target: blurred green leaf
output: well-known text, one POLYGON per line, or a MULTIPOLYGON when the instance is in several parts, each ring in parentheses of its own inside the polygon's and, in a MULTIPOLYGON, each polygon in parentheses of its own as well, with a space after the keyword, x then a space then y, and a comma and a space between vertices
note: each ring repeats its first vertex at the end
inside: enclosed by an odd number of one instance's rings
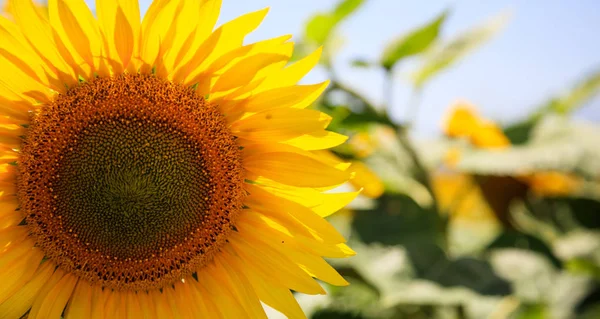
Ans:
POLYGON ((386 69, 392 69, 397 62, 403 58, 421 53, 427 49, 438 37, 440 29, 448 14, 448 11, 445 11, 427 24, 420 27, 400 37, 399 39, 395 40, 384 50, 380 63, 386 69))
POLYGON ((406 245, 412 243, 421 243, 429 241, 436 236, 438 214, 430 210, 424 210, 414 201, 407 196, 401 195, 385 195, 379 199, 379 207, 373 210, 356 211, 352 227, 363 243, 379 243, 387 245, 406 245))
POLYGON ((577 305, 576 310, 579 315, 578 319, 591 319, 600 317, 600 286, 598 283, 591 292, 577 305))
POLYGON ((531 131, 532 135, 528 143, 501 150, 489 150, 474 148, 464 148, 461 152, 461 158, 456 167, 460 171, 474 173, 482 175, 517 175, 540 171, 555 171, 577 173, 593 179, 600 177, 600 149, 597 143, 600 139, 600 126, 575 122, 565 118, 548 116, 531 131))
POLYGON ((384 114, 380 114, 373 112, 368 111, 363 113, 351 113, 346 117, 344 119, 341 124, 351 128, 354 127, 361 127, 366 125, 377 124, 382 124, 391 126, 395 124, 384 114))
POLYGON ((349 311, 343 311, 332 309, 323 309, 318 311, 312 315, 311 319, 361 319, 366 318, 361 315, 360 314, 349 311))
POLYGON ((541 111, 543 113, 550 111, 560 114, 567 114, 575 110, 579 107, 584 105, 589 100, 600 92, 600 71, 596 71, 582 80, 577 84, 568 92, 564 95, 551 100, 541 111))
POLYGON ((336 24, 334 17, 329 14, 317 14, 310 19, 306 26, 306 33, 305 35, 307 39, 319 45, 324 44, 336 24))
POLYGON ((521 308, 516 315, 516 319, 544 319, 548 318, 548 313, 545 305, 539 304, 524 304, 521 308))
POLYGON ((356 59, 351 62, 352 67, 353 66, 359 68, 368 68, 374 65, 370 62, 366 60, 362 59, 356 59))
POLYGON ((531 120, 527 120, 510 125, 503 130, 505 134, 513 145, 520 145, 526 143, 529 139, 531 135, 531 132, 535 126, 536 122, 531 120))
POLYGON ((433 49, 431 53, 426 56, 424 62, 418 70, 412 74, 412 78, 413 82, 416 87, 422 87, 426 81, 439 72, 454 64, 469 53, 486 42, 501 30, 508 20, 509 16, 506 12, 494 17, 483 24, 467 31, 444 45, 439 46, 433 49))
POLYGON ((512 124, 503 130, 506 135, 514 145, 522 144, 528 141, 532 130, 538 121, 550 113, 555 113, 565 115, 570 113, 576 110, 583 105, 600 92, 600 69, 586 76, 582 79, 570 90, 561 96, 553 98, 537 108, 530 117, 525 120, 512 124))
POLYGON ((515 248, 524 249, 537 252, 543 255, 551 261, 553 265, 559 268, 562 267, 562 263, 554 254, 545 242, 533 236, 515 231, 505 231, 498 236, 494 241, 489 244, 487 248, 488 250, 502 248, 515 248))
POLYGON ((507 281, 497 276, 493 271, 489 263, 469 257, 463 257, 450 261, 442 249, 435 245, 421 242, 408 244, 406 248, 411 261, 419 278, 426 279, 445 287, 465 287, 477 292, 482 295, 507 295, 511 293, 511 288, 507 281))
POLYGON ((591 229, 600 229, 600 201, 592 199, 582 198, 561 198, 559 199, 551 199, 552 203, 553 202, 559 201, 567 206, 574 217, 583 227, 591 229))
POLYGON ((330 36, 336 25, 346 18, 357 9, 365 0, 344 0, 337 5, 333 12, 327 13, 319 13, 313 16, 307 23, 305 31, 305 37, 312 42, 318 45, 323 45, 330 36))
POLYGON ((344 19, 355 11, 363 4, 364 0, 343 0, 338 4, 334 10, 333 15, 335 18, 337 22, 338 22, 344 19))

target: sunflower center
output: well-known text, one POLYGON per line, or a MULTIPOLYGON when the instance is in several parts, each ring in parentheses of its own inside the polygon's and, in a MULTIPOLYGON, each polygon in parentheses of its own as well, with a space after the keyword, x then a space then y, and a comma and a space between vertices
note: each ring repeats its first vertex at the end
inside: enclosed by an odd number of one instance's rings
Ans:
POLYGON ((205 264, 226 240, 243 200, 241 162, 238 147, 217 107, 207 102, 192 89, 166 82, 149 75, 123 75, 113 78, 100 78, 72 89, 56 98, 53 104, 43 107, 32 123, 23 145, 20 165, 19 196, 22 207, 27 214, 26 220, 41 249, 61 267, 91 281, 115 289, 148 289, 162 287, 196 271, 205 264))
POLYGON ((207 199, 210 195, 210 174, 204 167, 201 148, 186 141, 183 137, 184 133, 162 127, 156 127, 138 120, 124 119, 101 124, 95 123, 80 135, 78 142, 70 149, 65 151, 58 167, 53 189, 58 196, 54 202, 57 210, 62 213, 63 225, 69 230, 77 230, 78 238, 93 249, 103 249, 105 253, 120 259, 143 259, 151 256, 162 248, 175 246, 192 231, 203 224, 209 207, 207 199))

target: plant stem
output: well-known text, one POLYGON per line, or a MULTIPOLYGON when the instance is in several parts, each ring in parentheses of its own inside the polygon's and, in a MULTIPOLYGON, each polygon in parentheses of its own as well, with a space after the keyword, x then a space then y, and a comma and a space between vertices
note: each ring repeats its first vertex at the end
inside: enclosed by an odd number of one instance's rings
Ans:
POLYGON ((393 77, 393 73, 391 69, 385 69, 384 90, 383 94, 385 103, 386 103, 388 112, 390 112, 393 108, 393 101, 394 103, 393 94, 393 90, 394 84, 393 77))
POLYGON ((415 176, 418 181, 425 187, 430 194, 432 198, 432 206, 435 211, 439 211, 437 200, 431 182, 430 175, 427 169, 423 164, 419 157, 408 136, 408 131, 406 127, 402 127, 398 129, 397 134, 400 146, 406 151, 409 157, 413 163, 416 169, 415 176))
POLYGON ((422 92, 421 88, 415 88, 412 93, 409 102, 408 107, 406 111, 406 126, 411 129, 416 123, 417 119, 418 121, 419 108, 421 100, 422 92))

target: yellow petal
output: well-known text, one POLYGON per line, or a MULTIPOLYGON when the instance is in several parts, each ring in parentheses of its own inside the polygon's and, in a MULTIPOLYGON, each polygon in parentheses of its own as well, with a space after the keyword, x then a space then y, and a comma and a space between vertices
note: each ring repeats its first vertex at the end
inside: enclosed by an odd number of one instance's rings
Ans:
POLYGON ((44 256, 42 252, 38 250, 34 250, 27 256, 16 260, 11 264, 4 267, 0 273, 0 282, 3 282, 0 286, 0 304, 5 301, 27 283, 32 277, 40 265, 41 260, 44 256))
POLYGON ((147 292, 140 291, 139 293, 138 291, 138 298, 140 303, 141 311, 142 309, 142 314, 139 318, 150 319, 159 319, 157 316, 155 308, 155 303, 147 292))
POLYGON ((184 281, 175 283, 174 288, 175 293, 173 296, 177 309, 186 309, 187 313, 189 313, 189 317, 204 317, 208 316, 208 313, 201 298, 198 298, 198 294, 193 289, 188 281, 191 280, 196 280, 192 277, 190 277, 184 281))
POLYGON ((224 254, 223 258, 228 261, 231 266, 239 273, 244 273, 261 301, 285 315, 290 319, 306 319, 305 315, 295 299, 289 289, 281 285, 272 283, 259 273, 252 271, 249 267, 245 267, 243 260, 236 256, 233 250, 230 246, 226 246, 225 250, 228 254, 224 254))
POLYGON ((102 43, 98 26, 96 20, 86 4, 83 0, 49 0, 48 5, 50 20, 51 25, 69 51, 76 64, 80 66, 85 63, 90 67, 84 69, 88 77, 92 75, 91 72, 95 72, 99 66, 97 57, 101 56, 102 52, 102 43))
POLYGON ((53 276, 55 267, 51 262, 44 262, 38 269, 30 281, 8 299, 2 303, 0 303, 0 313, 5 318, 21 318, 31 307, 37 295, 43 290, 49 286, 54 286, 55 282, 61 278, 53 276))
POLYGON ((105 289, 102 291, 104 302, 104 310, 106 318, 114 318, 119 316, 121 301, 121 291, 114 291, 110 289, 105 289))
MULTIPOLYGON (((0 86, 4 87, 7 90, 9 90, 22 99, 27 99, 23 97, 31 98, 43 102, 50 102, 51 98, 50 97, 51 93, 49 89, 26 72, 23 72, 22 66, 24 62, 20 61, 16 58, 7 59, 4 54, 0 53, 0 67, 2 71, 0 75, 0 86)), ((4 91, 1 88, 0 91, 4 91)))
POLYGON ((53 73, 53 67, 49 67, 41 61, 26 40, 15 24, 0 16, 0 37, 3 41, 0 41, 0 47, 2 50, 2 55, 20 68, 24 72, 28 74, 32 78, 44 85, 58 92, 63 92, 65 86, 50 74, 53 73))
POLYGON ((259 53, 264 53, 283 54, 290 55, 290 44, 285 42, 291 38, 291 35, 285 35, 274 38, 257 42, 237 48, 226 53, 217 59, 203 72, 208 74, 212 74, 216 73, 221 74, 225 71, 231 68, 234 64, 247 57, 255 55, 259 53))
POLYGON ((276 142, 285 141, 290 139, 317 131, 321 131, 331 122, 331 117, 324 113, 314 110, 282 109, 276 109, 258 113, 238 121, 232 124, 231 129, 234 134, 239 137, 255 141, 269 141, 276 142))
POLYGON ((355 192, 341 193, 327 193, 321 194, 322 201, 319 205, 313 206, 310 208, 321 217, 326 217, 336 212, 344 207, 357 197, 360 191, 355 192))
MULTIPOLYGON (((308 85, 296 85, 284 87, 281 87, 258 93, 249 98, 244 106, 244 111, 249 112, 258 112, 269 109, 280 108, 305 108, 312 104, 322 93, 330 83, 329 80, 318 84, 308 85)), ((276 77, 274 75, 268 78, 276 77)))
POLYGON ((156 311, 158 318, 175 318, 175 314, 174 314, 167 298, 162 292, 154 290, 149 293, 151 301, 155 303, 156 311))
POLYGON ((105 47, 104 51, 108 56, 110 62, 113 66, 115 73, 120 73, 124 69, 128 67, 134 53, 137 48, 139 42, 140 18, 140 12, 138 0, 96 0, 96 7, 98 18, 105 40, 105 47))
POLYGON ((73 296, 70 301, 65 312, 65 319, 90 318, 92 313, 92 288, 89 283, 83 280, 79 280, 73 294, 73 296))
POLYGON ((198 280, 206 289, 212 293, 212 299, 223 314, 223 318, 242 318, 247 316, 240 299, 235 298, 231 292, 226 289, 226 284, 221 282, 217 276, 218 269, 216 268, 214 264, 210 264, 198 271, 198 280))
POLYGON ((77 280, 75 276, 67 274, 59 268, 54 273, 47 283, 38 293, 32 306, 29 314, 29 318, 37 319, 38 318, 59 318, 72 292, 77 280))
POLYGON ((304 226, 309 232, 304 231, 301 233, 317 238, 322 238, 325 242, 334 243, 342 243, 346 241, 331 224, 308 208, 296 203, 277 196, 261 188, 260 186, 249 184, 244 187, 250 193, 246 200, 246 205, 253 209, 277 220, 281 221, 284 226, 289 228, 296 226, 295 229, 302 229, 297 227, 297 224, 304 226))
POLYGON ((230 242, 237 255, 241 257, 247 265, 257 271, 259 271, 276 282, 284 283, 294 290, 308 294, 325 294, 323 288, 295 264, 284 256, 256 239, 241 232, 232 234, 230 238, 230 242))
POLYGON ((347 136, 343 135, 333 132, 324 130, 320 130, 302 135, 282 142, 283 143, 302 149, 311 151, 314 150, 322 150, 327 149, 343 144, 348 138, 347 136))
POLYGON ((73 68, 66 63, 63 57, 59 52, 55 40, 52 29, 47 19, 41 15, 34 5, 31 0, 13 1, 14 16, 17 24, 30 45, 35 51, 41 60, 43 60, 54 72, 63 83, 69 86, 76 84, 78 82, 78 78, 73 68))
POLYGON ((143 64, 143 68, 142 73, 149 73, 153 67, 161 68, 162 64, 160 60, 163 56, 165 51, 169 48, 173 41, 176 33, 176 24, 171 23, 177 19, 183 7, 182 0, 170 1, 159 0, 152 3, 145 16, 141 26, 140 49, 140 58, 143 64))
MULTIPOLYGON (((187 64, 193 59, 197 59, 197 53, 211 34, 219 15, 222 1, 220 0, 204 0, 198 2, 200 6, 199 10, 196 10, 198 23, 194 31, 190 36, 181 46, 174 62, 174 70, 178 70, 187 64)), ((196 66, 204 60, 200 58, 196 66)), ((186 70, 190 72, 194 70, 186 70)), ((206 55, 210 54, 210 50, 207 54, 206 55)))
POLYGON ((249 229, 259 233, 264 231, 265 236, 275 238, 279 241, 290 243, 294 243, 294 247, 290 249, 302 251, 318 256, 337 258, 342 258, 356 255, 356 253, 346 245, 341 243, 337 244, 325 242, 311 237, 307 237, 296 233, 276 221, 276 220, 261 214, 244 214, 239 219, 238 224, 248 224, 249 229))
POLYGON ((244 38, 251 32, 258 27, 265 17, 268 12, 268 7, 260 10, 248 13, 224 24, 218 28, 215 32, 220 32, 221 36, 213 52, 208 56, 206 60, 200 61, 203 66, 208 66, 218 58, 228 52, 242 46, 244 38))
POLYGON ((175 292, 172 286, 171 287, 163 288, 162 293, 162 298, 167 300, 168 306, 172 315, 167 316, 170 318, 174 318, 181 319, 190 318, 194 315, 189 311, 192 310, 188 307, 179 308, 176 301, 175 292))
POLYGON ((238 62, 222 75, 218 79, 212 89, 212 90, 216 92, 232 90, 233 89, 249 83, 256 77, 258 72, 270 65, 283 61, 284 63, 289 59, 289 55, 282 54, 264 53, 260 53, 244 59, 238 62))
POLYGON ((348 284, 339 274, 320 257, 310 253, 305 250, 295 241, 294 237, 288 236, 282 231, 275 231, 272 223, 268 224, 257 216, 251 216, 251 214, 244 214, 239 220, 237 227, 241 232, 245 231, 254 233, 251 236, 281 254, 284 255, 298 265, 311 276, 315 277, 334 285, 343 286, 348 284))
POLYGON ((210 314, 205 317, 213 317, 217 319, 228 319, 222 314, 222 309, 218 308, 213 300, 213 293, 206 290, 206 289, 202 284, 195 280, 191 280, 193 281, 188 281, 193 292, 195 292, 197 300, 202 300, 202 304, 206 307, 207 312, 205 313, 210 314))
POLYGON ((275 73, 257 88, 257 92, 260 92, 276 88, 294 85, 298 83, 305 75, 317 65, 322 53, 322 48, 318 48, 318 49, 306 57, 283 69, 275 73))
POLYGON ((2 246, 0 246, 0 268, 3 268, 13 263, 15 260, 26 257, 27 255, 35 252, 38 248, 34 248, 34 241, 30 237, 20 242, 14 241, 9 241, 9 243, 2 246))
MULTIPOLYGON (((2 253, 9 248, 10 245, 15 245, 20 243, 27 237, 28 233, 26 227, 18 226, 11 226, 0 230, 0 252, 2 253)), ((4 254, 0 254, 0 259, 4 258, 4 254)))
POLYGON ((215 259, 214 273, 225 288, 241 303, 249 317, 254 318, 267 318, 256 294, 245 276, 234 268, 223 255, 228 254, 225 252, 221 252, 222 255, 215 259))
POLYGON ((282 152, 274 152, 260 155, 261 156, 251 156, 245 159, 245 167, 252 175, 262 176, 289 185, 303 187, 324 187, 332 185, 338 185, 348 180, 350 176, 347 172, 340 170, 312 158, 298 154, 282 152))

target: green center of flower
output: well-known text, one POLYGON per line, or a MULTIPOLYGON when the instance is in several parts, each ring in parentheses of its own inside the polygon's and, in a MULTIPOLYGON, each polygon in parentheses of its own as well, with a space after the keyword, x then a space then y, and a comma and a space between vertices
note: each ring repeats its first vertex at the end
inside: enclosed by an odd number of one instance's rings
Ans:
POLYGON ((149 75, 123 75, 113 78, 99 78, 71 89, 65 95, 58 95, 52 104, 43 106, 32 122, 22 148, 19 164, 19 200, 26 215, 27 226, 48 258, 66 270, 108 288, 137 290, 163 287, 200 269, 225 242, 243 202, 244 195, 240 151, 218 107, 207 102, 192 89, 166 82, 149 75))
POLYGON ((65 230, 76 232, 79 239, 92 249, 101 249, 107 254, 120 259, 141 259, 150 257, 162 248, 175 246, 193 230, 202 226, 209 206, 208 199, 211 189, 209 172, 205 169, 200 146, 187 142, 183 137, 184 133, 157 126, 147 125, 140 121, 121 119, 98 125, 93 125, 80 135, 73 147, 64 151, 53 180, 54 207, 60 212, 65 230))

